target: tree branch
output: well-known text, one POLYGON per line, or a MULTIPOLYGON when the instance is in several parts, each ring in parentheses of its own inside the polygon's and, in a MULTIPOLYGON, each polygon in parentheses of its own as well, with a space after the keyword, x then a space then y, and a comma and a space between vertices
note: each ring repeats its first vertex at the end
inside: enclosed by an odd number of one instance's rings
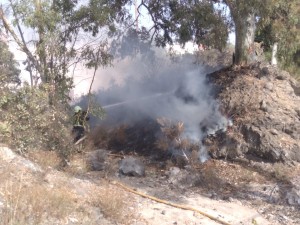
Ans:
MULTIPOLYGON (((23 32, 20 25, 19 20, 17 17, 15 10, 12 3, 12 0, 9 0, 13 13, 14 16, 16 20, 16 23, 19 33, 20 34, 23 45, 26 45, 26 42, 24 37, 23 32)), ((31 64, 32 63, 28 62, 28 67, 30 75, 31 86, 33 86, 33 74, 31 64)))
POLYGON ((31 53, 26 44, 27 43, 22 43, 22 42, 16 34, 6 18, 3 11, 2 7, 0 7, 0 19, 1 19, 6 30, 6 31, 10 33, 18 45, 22 50, 28 57, 29 59, 33 64, 39 73, 42 74, 42 68, 39 63, 35 58, 33 54, 31 53))

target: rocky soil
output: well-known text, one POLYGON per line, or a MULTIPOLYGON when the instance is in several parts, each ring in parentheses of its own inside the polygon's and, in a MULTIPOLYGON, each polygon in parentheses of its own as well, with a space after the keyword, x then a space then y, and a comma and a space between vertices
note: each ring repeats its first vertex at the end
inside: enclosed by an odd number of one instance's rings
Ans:
POLYGON ((206 143, 210 149, 212 155, 216 158, 224 158, 233 159, 242 157, 272 162, 278 162, 291 163, 295 161, 300 162, 300 84, 287 73, 278 69, 267 65, 260 64, 242 68, 231 68, 222 70, 209 75, 208 76, 211 81, 216 84, 218 90, 217 97, 221 105, 221 109, 226 116, 233 121, 233 126, 229 127, 228 131, 215 136, 207 138, 206 143))

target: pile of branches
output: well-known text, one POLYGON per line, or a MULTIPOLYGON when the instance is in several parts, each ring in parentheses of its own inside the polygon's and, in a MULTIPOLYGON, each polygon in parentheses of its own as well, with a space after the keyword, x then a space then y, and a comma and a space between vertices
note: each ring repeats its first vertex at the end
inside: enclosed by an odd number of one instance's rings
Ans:
POLYGON ((117 152, 122 152, 128 154, 135 154, 147 156, 158 156, 154 158, 161 160, 168 160, 170 159, 177 164, 186 164, 192 161, 193 157, 193 153, 197 152, 199 148, 199 143, 195 143, 186 138, 181 138, 184 131, 184 126, 183 122, 174 122, 166 118, 159 118, 155 120, 147 118, 131 124, 123 124, 113 128, 100 126, 91 134, 91 138, 93 141, 96 148, 103 148, 117 152))

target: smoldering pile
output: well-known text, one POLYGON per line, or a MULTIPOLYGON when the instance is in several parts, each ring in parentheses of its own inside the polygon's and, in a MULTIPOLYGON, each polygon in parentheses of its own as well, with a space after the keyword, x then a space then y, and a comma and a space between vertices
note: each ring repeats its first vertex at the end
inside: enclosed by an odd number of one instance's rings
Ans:
POLYGON ((152 60, 144 61, 140 56, 133 59, 127 60, 127 67, 123 66, 121 71, 116 70, 124 81, 118 84, 114 83, 107 89, 98 91, 97 96, 98 100, 106 111, 106 118, 101 121, 92 121, 98 127, 94 129, 93 136, 94 144, 100 148, 105 148, 111 150, 148 155, 162 159, 168 157, 177 159, 178 156, 186 161, 196 160, 204 161, 209 157, 201 142, 206 135, 211 135, 220 130, 225 129, 228 124, 228 120, 219 112, 217 102, 213 96, 213 87, 206 81, 206 74, 212 71, 212 68, 204 67, 193 63, 192 57, 180 57, 175 60, 171 60, 168 56, 159 52, 152 60))

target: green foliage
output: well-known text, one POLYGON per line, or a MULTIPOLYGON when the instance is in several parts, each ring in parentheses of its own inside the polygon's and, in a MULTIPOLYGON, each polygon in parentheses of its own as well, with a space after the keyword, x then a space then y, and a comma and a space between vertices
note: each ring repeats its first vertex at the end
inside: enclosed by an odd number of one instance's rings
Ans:
MULTIPOLYGON (((30 57, 29 53, 25 51, 28 57, 27 64, 32 66, 32 72, 36 72, 36 77, 44 84, 49 84, 50 104, 55 104, 55 101, 67 101, 67 95, 73 84, 71 80, 67 75, 71 66, 90 57, 89 53, 95 39, 91 40, 89 35, 96 36, 103 31, 113 33, 116 29, 117 22, 125 21, 128 15, 127 10, 124 6, 128 1, 88 0, 90 1, 64 0, 54 0, 50 1, 42 0, 30 0, 26 1, 16 0, 9 0, 9 7, 13 16, 12 24, 16 27, 19 32, 12 36, 16 39, 19 39, 21 49, 25 46, 28 49, 33 49, 31 54, 37 57, 30 57), (23 35, 24 27, 29 30, 35 33, 32 39, 26 41, 26 36, 23 35), (81 39, 82 31, 87 32, 88 38, 81 39)), ((107 41, 102 42, 97 41, 102 48, 97 60, 102 67, 110 63, 112 57, 107 52, 107 41)), ((93 67, 92 62, 88 59, 87 66, 93 67)))
POLYGON ((299 74, 299 63, 297 63, 297 51, 299 54, 300 48, 300 22, 299 18, 300 10, 300 2, 296 0, 292 0, 287 2, 283 0, 269 0, 270 4, 268 10, 258 25, 258 31, 256 35, 257 41, 262 41, 266 52, 270 52, 273 44, 276 42, 278 43, 278 58, 281 65, 284 69, 288 69, 292 74, 299 74))
MULTIPOLYGON (((20 84, 20 81, 19 77, 20 71, 18 68, 18 63, 14 60, 14 56, 13 55, 9 50, 8 45, 2 41, 0 41, 0 86, 4 86, 8 84, 20 84)), ((3 99, 1 98, 5 96, 3 96, 0 97, 0 103, 3 99)))
POLYGON ((85 65, 86 67, 91 69, 92 68, 99 68, 99 66, 106 66, 111 65, 112 61, 113 58, 111 54, 108 53, 108 45, 107 41, 105 42, 98 44, 96 48, 93 48, 89 46, 85 47, 81 53, 81 58, 85 61, 85 65))
POLYGON ((150 1, 143 1, 141 6, 147 9, 151 17, 154 24, 152 28, 148 32, 152 40, 153 38, 158 46, 164 46, 168 43, 178 42, 183 45, 188 41, 192 41, 198 44, 203 44, 209 47, 216 48, 222 50, 226 45, 228 31, 225 17, 218 11, 216 11, 211 1, 154 1, 148 0, 150 1))
POLYGON ((91 93, 88 97, 90 101, 89 112, 91 114, 97 118, 102 119, 105 117, 105 111, 98 102, 96 96, 96 95, 91 93))
POLYGON ((0 94, 2 97, 0 102, 0 121, 5 121, 4 124, 0 130, 0 141, 10 144, 14 148, 23 153, 24 152, 41 149, 44 150, 56 150, 64 158, 68 157, 71 152, 71 148, 72 140, 68 109, 64 104, 57 104, 54 106, 50 106, 49 103, 47 87, 43 86, 36 88, 26 86, 24 87, 12 90, 0 88, 0 94))

